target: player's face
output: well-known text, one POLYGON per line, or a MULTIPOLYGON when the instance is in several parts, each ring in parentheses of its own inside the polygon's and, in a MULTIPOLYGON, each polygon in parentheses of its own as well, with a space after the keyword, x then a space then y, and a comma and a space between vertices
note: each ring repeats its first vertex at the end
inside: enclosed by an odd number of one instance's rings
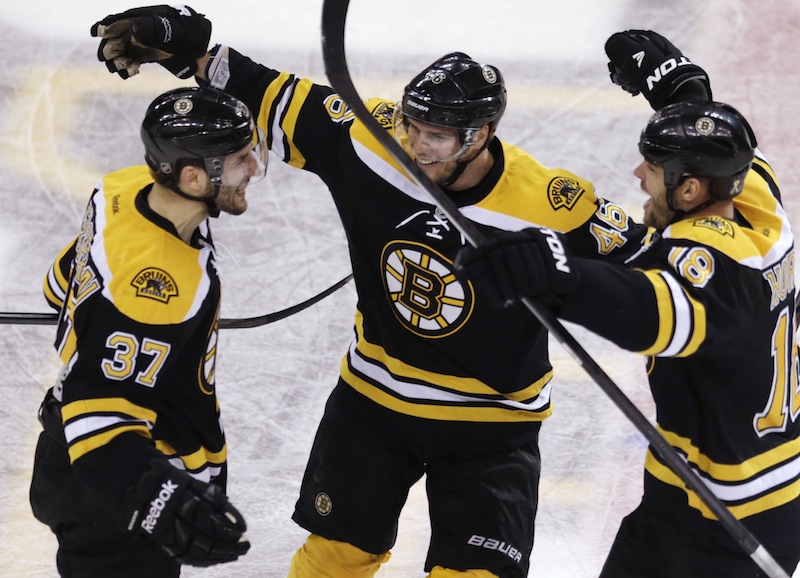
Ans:
POLYGON ((406 122, 407 144, 417 164, 435 184, 440 185, 448 182, 457 167, 456 159, 460 158, 464 152, 456 129, 423 123, 409 118, 406 122))
POLYGON ((636 167, 634 174, 640 181, 640 187, 650 197, 643 206, 644 211, 643 222, 659 230, 663 230, 671 223, 676 213, 668 207, 666 196, 666 187, 664 181, 664 172, 663 167, 649 162, 645 160, 636 167))
POLYGON ((253 147, 247 146, 227 156, 224 161, 222 176, 222 185, 216 200, 217 207, 220 211, 235 215, 241 214, 247 209, 246 188, 253 178, 263 174, 263 163, 259 159, 253 147))

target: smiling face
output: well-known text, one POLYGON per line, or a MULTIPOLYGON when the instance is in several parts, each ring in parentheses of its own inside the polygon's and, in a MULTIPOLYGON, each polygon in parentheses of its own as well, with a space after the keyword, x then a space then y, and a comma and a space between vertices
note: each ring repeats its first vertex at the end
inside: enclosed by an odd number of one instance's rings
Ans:
POLYGON ((459 163, 465 165, 471 162, 483 149, 489 134, 488 124, 480 128, 459 129, 427 123, 401 115, 399 121, 395 122, 395 137, 407 153, 435 184, 444 188, 452 186, 454 182, 454 175, 460 174, 459 163))
POLYGON ((663 230, 671 223, 675 216, 675 212, 670 208, 667 202, 667 193, 664 181, 664 168, 658 165, 644 160, 634 169, 634 174, 640 181, 640 188, 650 197, 643 206, 644 211, 643 222, 659 230, 663 230))
POLYGON ((220 211, 235 215, 242 214, 247 208, 247 201, 245 197, 246 189, 251 179, 261 172, 261 166, 252 147, 247 146, 225 157, 223 165, 222 182, 219 193, 215 200, 217 207, 220 211))
POLYGON ((457 159, 460 155, 462 147, 458 137, 458 131, 455 129, 428 124, 411 119, 407 119, 406 135, 408 148, 417 163, 433 182, 440 185, 448 181, 457 168, 457 159))

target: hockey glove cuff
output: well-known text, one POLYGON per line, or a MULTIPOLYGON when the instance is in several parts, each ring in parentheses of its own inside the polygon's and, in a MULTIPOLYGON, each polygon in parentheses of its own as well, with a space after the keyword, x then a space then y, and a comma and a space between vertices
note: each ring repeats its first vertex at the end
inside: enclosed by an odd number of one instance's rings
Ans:
POLYGON ((211 22, 203 15, 186 6, 176 6, 159 5, 132 9, 118 14, 110 15, 92 25, 91 36, 102 38, 97 53, 99 60, 105 63, 109 71, 118 74, 124 79, 137 74, 142 63, 156 62, 181 79, 191 78, 197 71, 196 60, 206 52, 211 34, 211 22))
POLYGON ((613 34, 606 42, 605 51, 610 61, 608 67, 612 81, 634 96, 641 92, 655 111, 668 104, 682 100, 711 101, 712 94, 708 76, 704 70, 690 61, 682 52, 663 36, 650 30, 629 30, 613 34))
POLYGON ((246 524, 241 514, 229 502, 222 489, 216 485, 198 481, 185 472, 171 466, 163 460, 153 460, 152 469, 141 476, 136 486, 131 488, 126 496, 123 519, 124 531, 138 532, 151 537, 158 541, 167 552, 181 563, 198 566, 208 566, 233 561, 248 551, 250 544, 244 537, 246 524))
POLYGON ((455 263, 455 273, 462 282, 469 281, 488 297, 492 305, 497 308, 508 307, 520 301, 522 297, 545 297, 563 295, 574 291, 578 288, 579 280, 578 272, 572 267, 560 235, 548 229, 531 228, 517 232, 501 232, 492 236, 480 247, 466 246, 459 251, 455 263))

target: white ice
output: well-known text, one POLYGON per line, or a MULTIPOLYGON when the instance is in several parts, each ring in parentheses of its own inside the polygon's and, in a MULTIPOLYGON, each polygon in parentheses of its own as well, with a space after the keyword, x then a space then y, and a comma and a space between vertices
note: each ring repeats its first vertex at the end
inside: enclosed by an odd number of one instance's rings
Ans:
MULTIPOLYGON (((650 112, 643 100, 629 97, 608 81, 603 46, 610 33, 627 28, 653 28, 669 37, 710 74, 716 98, 734 104, 749 117, 782 185, 785 204, 797 225, 800 214, 795 136, 800 128, 796 105, 800 82, 793 66, 800 61, 800 3, 796 0, 674 0, 670 2, 587 0, 478 2, 473 0, 352 0, 347 31, 351 71, 362 94, 396 98, 414 73, 444 53, 457 49, 502 68, 509 88, 510 104, 498 134, 528 150, 548 166, 564 166, 594 182, 600 194, 616 200, 638 217, 643 198, 631 173, 638 160, 637 137, 650 112)), ((142 162, 138 123, 151 98, 180 82, 153 64, 128 82, 108 74, 95 57, 96 41, 87 34, 93 21, 132 6, 120 0, 27 0, 0 12, 0 293, 0 311, 46 311, 40 281, 56 253, 78 230, 83 207, 96 180, 113 169, 142 162)), ((237 564, 205 570, 186 568, 183 576, 281 578, 306 534, 289 519, 312 438, 350 336, 355 293, 351 283, 324 302, 289 319, 257 329, 223 331, 217 381, 230 445, 230 497, 247 517, 252 550, 237 564)), ((638 501, 645 440, 562 347, 554 342, 551 353, 556 368, 555 415, 544 424, 541 438, 543 466, 536 540, 530 577, 589 578, 597 575, 620 520, 638 501)), ((286 168, 273 158, 267 180, 252 189, 248 214, 213 223, 225 259, 224 317, 251 316, 282 309, 320 291, 349 273, 346 245, 330 196, 314 177, 286 168)), ((0 577, 54 577, 54 536, 31 516, 27 495, 38 425, 36 407, 58 371, 51 326, 0 326, 0 480, 0 577)), ((198 0, 191 5, 214 21, 213 41, 233 45, 261 62, 324 82, 319 33, 321 0, 226 0, 198 0)), ((429 530, 424 493, 417 485, 405 510, 392 559, 377 575, 384 578, 421 578, 429 530)), ((569 329, 647 417, 654 416, 641 359, 570 325, 569 329)))

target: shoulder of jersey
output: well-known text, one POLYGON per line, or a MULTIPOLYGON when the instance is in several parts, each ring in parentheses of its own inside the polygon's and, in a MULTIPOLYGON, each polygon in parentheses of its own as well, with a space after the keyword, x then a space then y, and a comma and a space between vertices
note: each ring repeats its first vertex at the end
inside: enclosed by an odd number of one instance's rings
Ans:
POLYGON ((761 258, 760 252, 750 238, 738 224, 722 217, 713 215, 695 218, 685 219, 673 224, 665 230, 663 235, 665 238, 689 240, 714 248, 737 262, 744 263, 761 258))
POLYGON ((205 264, 210 256, 210 248, 197 249, 185 243, 174 234, 149 220, 136 209, 135 200, 140 190, 152 181, 147 167, 131 167, 108 175, 103 179, 102 202, 98 198, 97 233, 102 239, 102 247, 96 247, 92 253, 96 266, 103 277, 107 295, 121 313, 139 322, 151 324, 174 324, 187 320, 209 288, 203 280, 207 274, 205 264))
POLYGON ((505 165, 504 171, 494 191, 477 205, 484 209, 511 215, 529 222, 563 231, 569 231, 575 223, 585 222, 597 209, 593 183, 564 168, 547 168, 528 153, 516 146, 503 142, 505 165))

